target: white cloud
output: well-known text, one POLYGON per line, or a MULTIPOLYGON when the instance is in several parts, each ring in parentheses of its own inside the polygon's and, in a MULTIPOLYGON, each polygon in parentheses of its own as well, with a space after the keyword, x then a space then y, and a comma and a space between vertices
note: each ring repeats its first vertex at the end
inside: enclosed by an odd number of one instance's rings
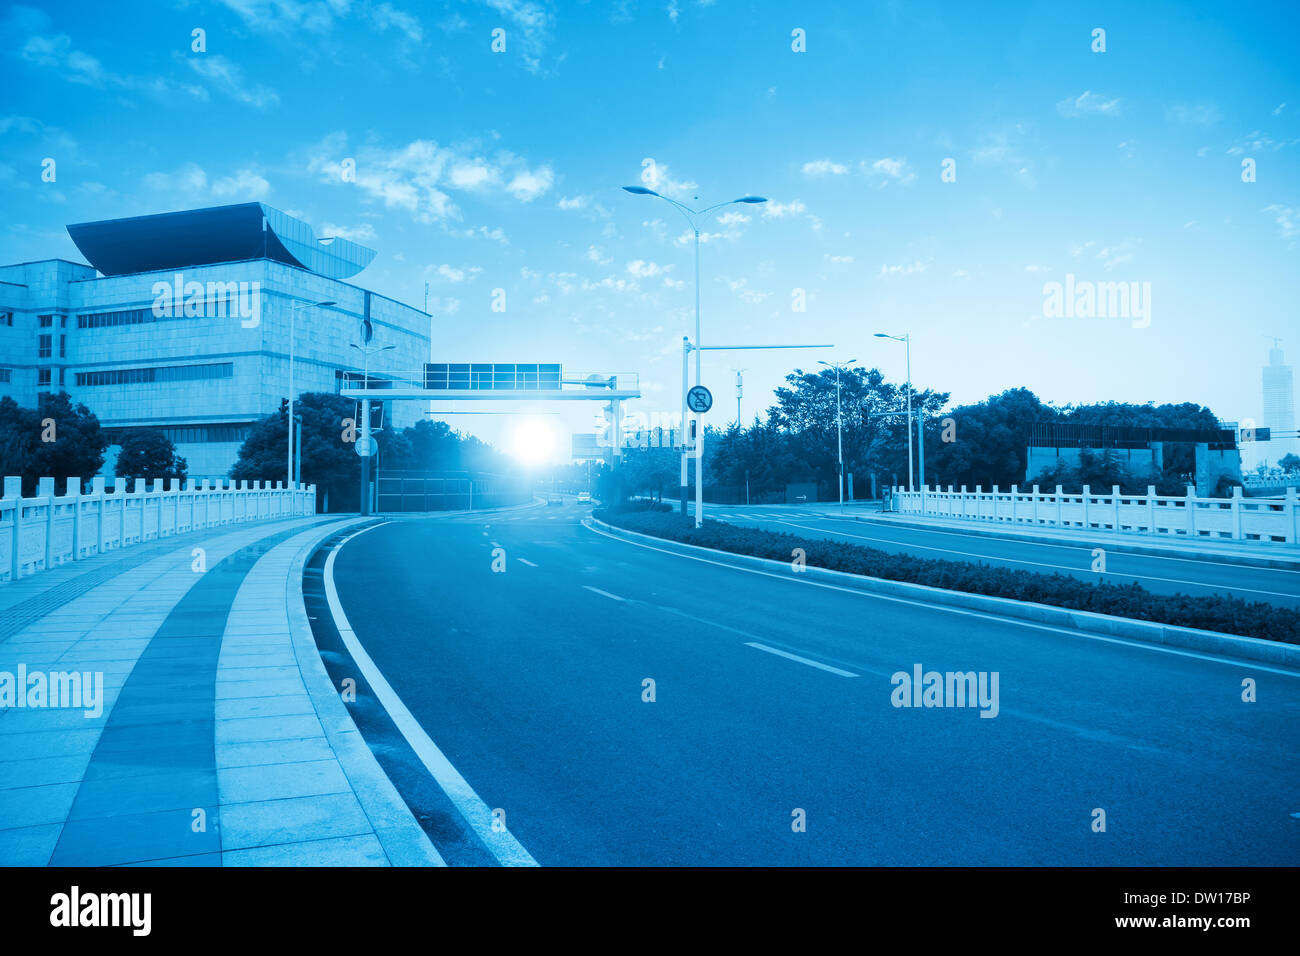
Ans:
POLYGON ((1300 211, 1288 206, 1272 204, 1260 211, 1273 214, 1275 222, 1279 229, 1280 238, 1290 239, 1300 235, 1300 211))
POLYGON ((825 257, 826 261, 833 264, 846 264, 855 262, 855 257, 851 255, 833 255, 827 254, 825 257))
POLYGON ((812 176, 841 175, 848 173, 848 166, 827 159, 805 162, 802 167, 802 171, 805 175, 812 176))
POLYGON ((323 223, 317 233, 319 238, 337 237, 356 242, 372 242, 378 238, 374 228, 370 223, 364 223, 356 227, 350 227, 329 223, 323 223))
POLYGON ((233 176, 224 177, 215 181, 212 186, 212 194, 219 198, 234 198, 244 201, 260 200, 268 195, 270 186, 267 180, 250 169, 241 169, 233 176))
POLYGON ((612 256, 608 256, 602 249, 594 245, 590 245, 585 255, 588 260, 600 265, 606 265, 613 261, 612 256))
MULTIPOLYGON (((525 159, 502 149, 489 157, 470 154, 458 148, 443 147, 431 140, 415 140, 400 148, 366 146, 352 150, 344 133, 333 133, 312 148, 307 163, 307 170, 329 184, 359 188, 364 194, 383 203, 385 207, 406 210, 417 221, 426 223, 460 218, 460 211, 448 191, 468 191, 490 193, 501 190, 526 203, 549 190, 555 176, 548 165, 530 168, 525 159), (342 162, 347 159, 355 160, 355 168, 349 175, 342 162)), ((492 234, 481 228, 467 232, 504 242, 504 234, 495 229, 492 234)))
POLYGON ((751 221, 751 217, 740 212, 732 210, 722 214, 716 220, 719 225, 724 226, 731 226, 746 223, 751 221))
POLYGON ((588 204, 588 197, 583 196, 570 197, 563 197, 557 201, 557 207, 562 210, 582 209, 588 204))
POLYGON ((863 165, 868 175, 878 179, 881 188, 892 181, 901 184, 908 184, 915 180, 915 174, 908 165, 905 159, 899 158, 884 157, 868 164, 864 162, 863 165))
POLYGON ((1121 98, 1108 99, 1087 89, 1077 97, 1064 99, 1056 104, 1057 111, 1063 116, 1071 118, 1090 115, 1116 116, 1121 114, 1121 98))
POLYGON ((642 161, 640 180, 644 186, 655 191, 671 197, 677 197, 691 194, 699 188, 697 183, 690 181, 680 181, 672 178, 668 165, 659 163, 648 157, 642 161))
POLYGON ((162 192, 199 193, 207 192, 208 182, 205 171, 196 164, 190 163, 183 166, 173 173, 153 172, 144 176, 144 183, 148 188, 162 192))
POLYGON ((436 268, 430 267, 426 272, 436 275, 450 283, 457 284, 474 278, 482 271, 481 267, 473 267, 469 266, 455 267, 448 264, 440 264, 436 268))
POLYGON ((879 276, 883 277, 901 275, 908 275, 923 272, 928 268, 927 264, 919 261, 914 261, 909 264, 889 265, 883 263, 879 276))
POLYGON ((542 166, 532 170, 522 170, 516 173, 506 188, 516 199, 525 202, 529 202, 548 191, 553 184, 554 174, 549 166, 542 166))
POLYGON ((627 268, 627 272, 637 278, 650 278, 670 270, 672 266, 662 266, 656 263, 638 259, 628 263, 627 268))
POLYGON ((1166 117, 1171 121, 1185 125, 1210 126, 1216 123, 1221 119, 1221 114, 1215 105, 1207 103, 1200 104, 1178 104, 1167 110, 1166 117))
POLYGON ((787 203, 783 203, 775 201, 769 201, 762 206, 764 216, 770 218, 784 218, 790 215, 796 215, 806 212, 806 205, 801 200, 793 200, 787 203))
POLYGON ((192 70, 211 84, 221 92, 235 100, 258 109, 268 109, 279 105, 279 97, 276 92, 262 85, 250 85, 245 82, 240 68, 224 56, 217 54, 206 54, 199 56, 190 57, 185 60, 192 70))

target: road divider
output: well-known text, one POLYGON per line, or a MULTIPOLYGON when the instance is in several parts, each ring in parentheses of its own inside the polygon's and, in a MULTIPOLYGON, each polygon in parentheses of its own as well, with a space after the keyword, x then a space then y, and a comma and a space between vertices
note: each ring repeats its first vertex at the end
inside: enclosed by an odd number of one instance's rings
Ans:
MULTIPOLYGON (((878 596, 962 612, 1015 619, 1049 629, 1103 639, 1123 639, 1180 650, 1274 664, 1286 668, 1300 668, 1300 645, 1096 612, 889 579, 815 566, 811 550, 805 564, 698 545, 615 525, 595 516, 582 522, 589 529, 613 538, 685 557, 790 580, 870 593, 878 596)), ((799 539, 780 533, 749 531, 797 543, 799 539)), ((636 518, 665 517, 654 513, 637 513, 636 518)), ((893 560, 906 556, 882 555, 893 560)), ((1273 608, 1279 614, 1295 613, 1273 608)), ((781 542, 786 552, 792 548, 781 542)))

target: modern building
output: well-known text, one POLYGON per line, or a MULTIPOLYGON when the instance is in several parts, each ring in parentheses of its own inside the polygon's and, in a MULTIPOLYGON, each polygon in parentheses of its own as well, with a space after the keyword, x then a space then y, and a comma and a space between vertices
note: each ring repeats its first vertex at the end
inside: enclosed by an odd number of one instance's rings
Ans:
MULTIPOLYGON (((58 259, 0 266, 0 394, 35 407, 42 395, 62 390, 94 412, 113 438, 132 427, 157 426, 170 436, 194 477, 226 476, 253 421, 277 411, 288 394, 291 345, 295 392, 337 392, 345 381, 359 381, 366 365, 373 379, 421 368, 429 356, 430 315, 346 281, 365 269, 376 252, 341 238, 316 239, 309 224, 257 202, 67 226, 70 235, 89 265, 58 259)), ((395 427, 411 426, 424 415, 421 402, 393 402, 389 409, 395 427)), ((111 475, 117 449, 113 447, 103 469, 111 475)))
POLYGON ((1031 485, 1045 469, 1053 469, 1063 463, 1072 467, 1078 467, 1083 449, 1114 454, 1129 474, 1139 477, 1159 475, 1167 464, 1181 463, 1188 478, 1200 496, 1211 496, 1222 478, 1241 483, 1241 461, 1234 428, 1225 426, 1215 429, 1184 429, 1045 422, 1031 424, 1025 478, 1026 485, 1031 485))

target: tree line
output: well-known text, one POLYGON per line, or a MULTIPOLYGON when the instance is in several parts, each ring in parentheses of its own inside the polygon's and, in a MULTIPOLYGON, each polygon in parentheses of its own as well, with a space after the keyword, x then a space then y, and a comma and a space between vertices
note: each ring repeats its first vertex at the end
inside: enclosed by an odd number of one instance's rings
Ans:
MULTIPOLYGON (((1044 402, 1028 388, 1018 387, 944 411, 950 394, 926 388, 912 391, 912 414, 924 420, 926 484, 992 488, 1032 484, 1076 490, 1083 484, 1144 492, 1151 483, 1162 493, 1183 493, 1195 469, 1191 445, 1167 445, 1159 474, 1131 473, 1112 450, 1085 451, 1077 464, 1064 465, 1026 481, 1030 433, 1034 424, 1055 423, 1213 430, 1221 425, 1211 409, 1194 403, 1164 404, 1105 403, 1057 405, 1044 402)), ((746 427, 734 422, 724 428, 708 427, 705 433, 705 496, 717 501, 744 502, 759 503, 784 501, 786 484, 814 482, 823 501, 837 497, 836 373, 832 370, 809 372, 795 369, 775 393, 775 403, 746 427)), ((907 385, 888 381, 877 368, 853 367, 842 372, 839 383, 844 469, 853 476, 853 496, 868 498, 874 478, 877 495, 887 486, 908 484, 907 385)), ((675 496, 680 480, 677 450, 630 448, 625 456, 625 485, 632 493, 675 496)), ((919 444, 913 420, 913 445, 919 444)))

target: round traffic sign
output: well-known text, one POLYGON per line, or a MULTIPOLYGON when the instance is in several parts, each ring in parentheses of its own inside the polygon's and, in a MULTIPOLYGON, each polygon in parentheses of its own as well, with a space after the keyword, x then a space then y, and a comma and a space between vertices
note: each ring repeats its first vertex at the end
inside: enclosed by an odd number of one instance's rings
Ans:
POLYGON ((707 412, 712 408, 713 398, 710 391, 702 385, 698 385, 691 388, 687 394, 687 406, 693 413, 700 414, 707 412))

